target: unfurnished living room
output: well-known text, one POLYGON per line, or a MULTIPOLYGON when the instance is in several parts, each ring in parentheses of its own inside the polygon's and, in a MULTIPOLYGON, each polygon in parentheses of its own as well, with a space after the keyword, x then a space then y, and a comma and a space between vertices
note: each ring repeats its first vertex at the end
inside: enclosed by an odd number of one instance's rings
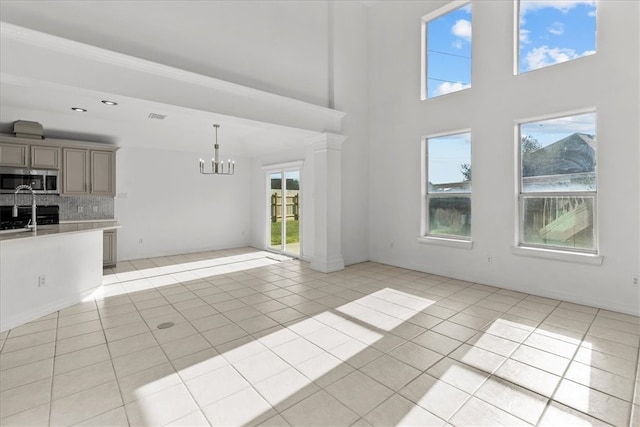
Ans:
POLYGON ((0 5, 0 426, 584 426, 639 426, 640 419, 640 1, 426 0, 275 0, 217 1, 1 0, 0 5))

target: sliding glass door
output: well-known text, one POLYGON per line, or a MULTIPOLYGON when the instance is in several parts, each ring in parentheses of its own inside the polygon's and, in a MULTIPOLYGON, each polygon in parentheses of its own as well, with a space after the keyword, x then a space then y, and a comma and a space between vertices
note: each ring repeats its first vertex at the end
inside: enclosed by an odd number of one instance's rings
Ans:
POLYGON ((296 257, 301 257, 301 192, 300 169, 294 170, 281 170, 268 173, 269 185, 268 191, 269 209, 269 225, 267 229, 268 248, 278 252, 296 257))

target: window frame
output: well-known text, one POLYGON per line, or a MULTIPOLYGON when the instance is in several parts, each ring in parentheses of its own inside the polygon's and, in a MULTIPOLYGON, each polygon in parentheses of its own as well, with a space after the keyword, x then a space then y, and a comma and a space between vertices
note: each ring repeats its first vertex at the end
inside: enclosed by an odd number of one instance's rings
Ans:
POLYGON ((419 241, 430 243, 441 243, 445 245, 465 247, 470 249, 472 241, 471 222, 471 217, 469 224, 470 229, 469 236, 430 233, 429 198, 443 198, 464 197, 468 198, 471 206, 470 212, 473 212, 473 178, 471 181, 471 186, 469 192, 441 193, 429 193, 429 169, 428 146, 429 140, 437 138, 465 134, 469 134, 470 140, 470 165, 473 165, 472 155, 471 128, 429 135, 422 138, 421 157, 422 161, 421 176, 422 180, 421 209, 421 227, 419 241))
POLYGON ((548 253, 574 254, 594 256, 599 255, 598 203, 598 151, 597 112, 595 108, 573 111, 566 113, 557 113, 550 115, 517 121, 515 125, 515 137, 517 194, 516 221, 517 227, 515 247, 524 250, 531 249, 548 253), (595 154, 596 160, 594 173, 596 185, 594 190, 576 191, 533 191, 527 192, 523 191, 522 160, 522 125, 556 119, 560 119, 590 113, 596 114, 595 124, 596 146, 595 154), (525 198, 549 198, 551 197, 584 197, 593 199, 593 210, 592 229, 593 249, 525 242, 525 198))

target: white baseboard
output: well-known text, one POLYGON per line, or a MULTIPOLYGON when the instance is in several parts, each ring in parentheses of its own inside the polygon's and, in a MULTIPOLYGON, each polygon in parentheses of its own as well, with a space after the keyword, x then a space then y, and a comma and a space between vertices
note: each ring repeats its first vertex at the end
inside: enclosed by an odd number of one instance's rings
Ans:
POLYGON ((311 269, 325 273, 329 273, 342 270, 345 268, 344 260, 341 256, 329 258, 315 256, 311 261, 311 269))

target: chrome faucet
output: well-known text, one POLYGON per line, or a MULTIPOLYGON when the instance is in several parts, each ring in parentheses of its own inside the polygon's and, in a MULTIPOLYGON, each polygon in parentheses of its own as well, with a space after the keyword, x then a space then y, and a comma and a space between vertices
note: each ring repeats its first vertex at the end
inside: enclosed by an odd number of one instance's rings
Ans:
POLYGON ((12 217, 17 217, 18 215, 17 194, 22 190, 26 190, 30 191, 32 196, 31 213, 31 219, 29 223, 26 227, 32 230, 32 231, 36 231, 37 227, 36 216, 36 206, 35 193, 31 186, 22 184, 17 186, 15 190, 14 197, 14 205, 12 209, 12 217))

